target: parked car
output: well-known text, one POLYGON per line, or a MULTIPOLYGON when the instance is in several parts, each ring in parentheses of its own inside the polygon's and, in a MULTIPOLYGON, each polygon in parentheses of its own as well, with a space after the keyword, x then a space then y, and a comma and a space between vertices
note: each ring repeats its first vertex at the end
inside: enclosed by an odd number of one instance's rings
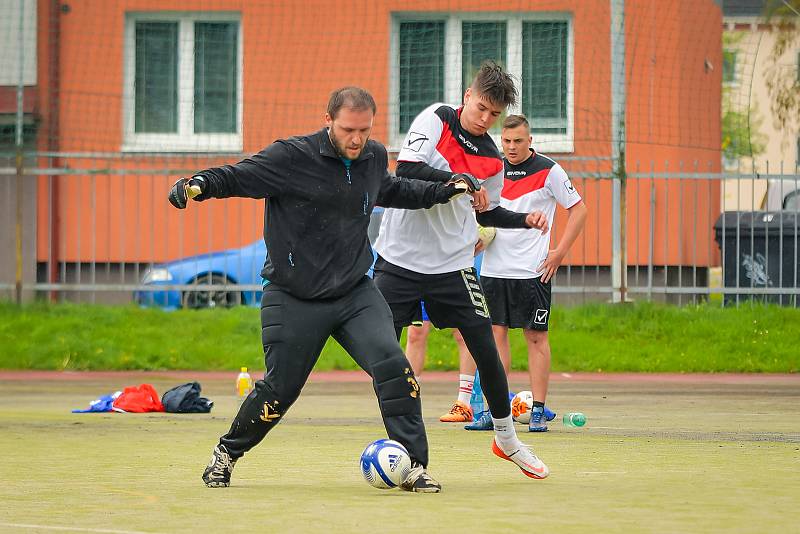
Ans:
POLYGON ((235 288, 222 288, 218 290, 194 290, 158 289, 158 286, 211 284, 216 285, 262 285, 262 279, 260 274, 266 255, 266 248, 263 238, 243 247, 189 257, 161 264, 156 264, 146 270, 141 281, 142 285, 153 286, 153 290, 135 291, 134 298, 137 303, 144 306, 156 306, 171 309, 182 307, 188 308, 227 307, 243 304, 259 305, 261 296, 261 291, 241 291, 235 288))
POLYGON ((800 180, 793 180, 787 179, 779 180, 769 180, 765 206, 766 211, 800 211, 800 180))
MULTIPOLYGON (((134 299, 139 305, 163 307, 167 309, 188 308, 229 307, 243 304, 256 306, 260 305, 262 292, 258 290, 242 291, 235 287, 223 287, 211 290, 195 290, 159 289, 159 286, 190 285, 205 285, 226 286, 249 285, 261 286, 263 281, 260 273, 266 256, 266 246, 262 238, 243 247, 197 255, 151 266, 144 273, 141 280, 142 285, 150 286, 154 289, 141 290, 134 293, 134 299)), ((383 212, 383 208, 375 208, 371 218, 368 232, 371 244, 377 237, 383 212)), ((372 277, 372 265, 368 273, 372 277)))

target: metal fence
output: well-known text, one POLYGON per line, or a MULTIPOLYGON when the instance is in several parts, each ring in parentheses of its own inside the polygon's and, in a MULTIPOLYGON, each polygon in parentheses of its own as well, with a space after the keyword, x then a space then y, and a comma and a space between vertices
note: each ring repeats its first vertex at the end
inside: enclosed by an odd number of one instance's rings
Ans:
MULTIPOLYGON (((27 152, 20 176, 9 155, 0 161, 0 205, 3 240, 0 244, 0 294, 9 299, 126 303, 172 307, 201 307, 259 303, 260 273, 266 251, 261 240, 263 225, 263 202, 239 199, 192 204, 187 211, 174 210, 165 199, 169 188, 177 177, 222 161, 236 160, 229 155, 133 157, 114 153, 63 153, 27 152)), ((555 302, 565 304, 595 301, 654 300, 683 304, 711 300, 730 305, 756 299, 796 307, 800 288, 798 281, 798 195, 800 176, 797 172, 706 172, 696 164, 671 166, 669 162, 630 163, 623 177, 611 175, 608 158, 564 158, 562 163, 590 209, 585 230, 573 246, 554 282, 555 302)), ((558 241, 565 222, 564 211, 559 208, 551 240, 558 241)), ((378 221, 373 220, 372 234, 377 233, 378 221)))
MULTIPOLYGON (((130 2, 61 3, 11 0, 0 3, 0 43, 0 147, 0 168, 0 299, 125 303, 165 306, 214 306, 257 302, 261 287, 263 203, 242 199, 201 203, 181 213, 169 206, 165 195, 176 177, 237 158, 231 151, 251 150, 255 141, 318 128, 316 113, 310 113, 352 68, 350 57, 364 58, 347 82, 378 89, 387 123, 378 128, 390 145, 403 139, 401 115, 410 118, 428 104, 428 96, 458 103, 465 91, 463 74, 486 58, 501 60, 525 87, 519 109, 542 127, 557 119, 559 135, 544 127, 535 147, 573 157, 558 157, 590 209, 588 222, 555 279, 556 302, 659 300, 680 304, 709 300, 733 304, 755 299, 797 306, 798 168, 770 167, 719 172, 722 157, 756 157, 760 144, 776 146, 763 157, 790 157, 776 145, 797 138, 791 131, 757 134, 756 104, 764 101, 761 43, 771 30, 726 19, 727 36, 723 37, 723 10, 714 2, 585 2, 530 6, 520 11, 501 2, 481 2, 486 20, 460 2, 442 1, 426 7, 423 21, 402 2, 358 2, 357 9, 379 23, 352 27, 331 46, 318 47, 318 40, 305 38, 308 13, 294 3, 216 0, 202 7, 186 1, 161 12, 130 2), (405 47, 398 44, 423 38, 432 46, 405 47), (243 40, 247 27, 259 28, 260 38, 243 40), (224 73, 224 85, 205 73, 224 73), (534 48, 543 57, 522 60, 534 48), (675 39, 676 28, 693 39, 675 39), (666 155, 687 161, 655 160, 666 155), (376 44, 365 52, 365 39, 376 44)), ((354 5, 320 4, 320 17, 335 22, 354 5)), ((559 209, 552 234, 557 242, 567 219, 559 209)))

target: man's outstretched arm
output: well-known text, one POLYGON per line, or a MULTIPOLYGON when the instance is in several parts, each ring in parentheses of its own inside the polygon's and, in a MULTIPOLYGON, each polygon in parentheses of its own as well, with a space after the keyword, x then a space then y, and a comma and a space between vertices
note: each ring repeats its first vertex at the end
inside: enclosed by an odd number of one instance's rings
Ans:
POLYGON ((382 179, 381 187, 376 204, 385 207, 408 209, 418 209, 429 208, 436 204, 446 203, 455 196, 465 193, 471 194, 480 189, 480 185, 477 180, 469 175, 454 175, 449 182, 431 182, 394 176, 386 171, 382 179))
POLYGON ((184 209, 189 200, 203 201, 209 198, 226 198, 231 197, 262 198, 279 195, 285 184, 285 177, 291 165, 291 159, 286 145, 280 142, 276 142, 258 153, 235 164, 206 169, 198 172, 190 178, 181 178, 173 185, 168 197, 171 204, 179 209, 184 209))

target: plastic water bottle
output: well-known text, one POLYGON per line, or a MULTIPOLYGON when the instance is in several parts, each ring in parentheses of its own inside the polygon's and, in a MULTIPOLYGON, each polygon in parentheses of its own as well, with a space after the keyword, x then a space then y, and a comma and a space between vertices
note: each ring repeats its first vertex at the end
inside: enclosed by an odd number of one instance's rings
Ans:
POLYGON ((478 372, 476 370, 472 392, 470 398, 470 405, 473 411, 474 420, 477 420, 486 409, 478 372))
POLYGON ((241 367, 241 370, 237 377, 236 382, 236 392, 238 397, 241 402, 249 395, 253 388, 253 382, 251 377, 247 370, 247 367, 241 367))
POLYGON ((563 425, 569 427, 581 427, 585 425, 586 421, 586 417, 583 413, 577 412, 573 412, 571 413, 566 413, 563 417, 563 425))

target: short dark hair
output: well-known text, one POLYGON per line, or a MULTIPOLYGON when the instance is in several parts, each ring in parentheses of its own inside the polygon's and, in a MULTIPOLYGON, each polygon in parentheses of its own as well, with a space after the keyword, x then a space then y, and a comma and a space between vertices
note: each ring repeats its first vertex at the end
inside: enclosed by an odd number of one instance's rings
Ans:
POLYGON ((370 93, 363 88, 352 86, 347 86, 337 89, 331 93, 327 108, 327 112, 331 119, 335 119, 340 109, 346 107, 358 111, 362 111, 370 109, 374 115, 377 109, 374 99, 370 93))
POLYGON ((504 121, 502 127, 503 129, 514 128, 524 125, 527 131, 530 132, 530 126, 529 122, 525 116, 521 114, 513 114, 507 116, 504 121))
POLYGON ((494 104, 506 107, 515 105, 517 101, 518 93, 513 77, 494 61, 489 60, 482 63, 478 72, 471 86, 471 88, 479 93, 494 104))

